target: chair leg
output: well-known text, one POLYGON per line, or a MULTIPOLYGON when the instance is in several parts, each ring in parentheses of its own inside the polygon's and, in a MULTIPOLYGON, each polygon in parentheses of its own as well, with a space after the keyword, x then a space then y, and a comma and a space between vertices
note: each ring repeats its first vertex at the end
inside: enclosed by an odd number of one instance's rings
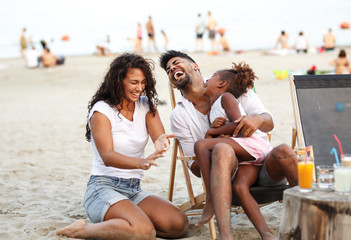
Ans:
POLYGON ((172 158, 171 167, 169 183, 168 196, 168 200, 172 202, 173 198, 174 187, 175 177, 176 168, 177 156, 177 152, 179 143, 176 139, 173 144, 172 154, 172 158))
POLYGON ((212 239, 217 239, 216 229, 215 227, 214 218, 212 217, 208 224, 209 224, 210 235, 212 239))

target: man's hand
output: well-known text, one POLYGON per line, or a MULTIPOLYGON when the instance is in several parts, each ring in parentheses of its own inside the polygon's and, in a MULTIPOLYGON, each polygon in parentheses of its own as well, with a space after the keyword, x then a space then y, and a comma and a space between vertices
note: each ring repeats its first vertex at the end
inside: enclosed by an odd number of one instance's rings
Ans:
POLYGON ((225 124, 226 122, 226 118, 222 117, 219 117, 215 119, 211 125, 212 128, 217 128, 225 124))
POLYGON ((244 115, 234 121, 234 123, 238 123, 238 125, 235 130, 233 134, 234 137, 238 135, 239 131, 241 133, 243 137, 249 137, 258 129, 259 129, 264 120, 260 115, 244 115))

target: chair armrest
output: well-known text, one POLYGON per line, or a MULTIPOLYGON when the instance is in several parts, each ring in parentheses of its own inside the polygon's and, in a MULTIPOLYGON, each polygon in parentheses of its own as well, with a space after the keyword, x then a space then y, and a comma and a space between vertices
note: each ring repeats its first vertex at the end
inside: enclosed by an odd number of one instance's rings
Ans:
POLYGON ((183 161, 186 160, 184 161, 192 160, 196 160, 196 156, 177 156, 177 160, 181 160, 183 161))

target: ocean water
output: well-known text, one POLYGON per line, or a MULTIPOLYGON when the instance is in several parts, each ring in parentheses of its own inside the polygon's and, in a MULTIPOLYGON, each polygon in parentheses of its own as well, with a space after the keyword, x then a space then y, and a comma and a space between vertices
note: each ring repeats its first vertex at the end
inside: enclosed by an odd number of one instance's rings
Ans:
MULTIPOLYGON (((230 0, 205 0, 197 1, 181 0, 175 1, 153 0, 122 0, 101 0, 97 1, 87 0, 30 0, 0 0, 0 58, 15 58, 20 57, 19 44, 19 37, 23 27, 27 28, 26 37, 31 39, 38 50, 42 50, 40 43, 40 39, 52 39, 50 46, 53 53, 67 55, 80 55, 93 54, 96 50, 96 45, 105 41, 107 34, 111 38, 110 47, 113 52, 133 51, 133 42, 127 38, 135 38, 136 34, 137 22, 141 23, 143 27, 143 49, 147 51, 147 37, 145 25, 151 14, 156 32, 156 41, 159 50, 163 51, 163 38, 160 31, 164 29, 169 39, 168 49, 193 51, 195 44, 195 28, 197 20, 197 14, 201 13, 207 22, 207 12, 211 11, 219 26, 226 29, 226 35, 233 50, 269 49, 273 47, 281 31, 285 30, 289 35, 289 45, 293 45, 299 32, 303 31, 312 47, 320 47, 323 43, 323 36, 331 27, 336 37, 336 46, 351 45, 351 29, 343 30, 339 27, 340 23, 345 21, 351 23, 351 1, 343 0, 265 0, 248 0, 244 1, 230 0), (67 35, 71 38, 67 41, 61 40, 63 35, 67 35)), ((204 38, 205 50, 210 50, 210 43, 206 34, 204 38)))

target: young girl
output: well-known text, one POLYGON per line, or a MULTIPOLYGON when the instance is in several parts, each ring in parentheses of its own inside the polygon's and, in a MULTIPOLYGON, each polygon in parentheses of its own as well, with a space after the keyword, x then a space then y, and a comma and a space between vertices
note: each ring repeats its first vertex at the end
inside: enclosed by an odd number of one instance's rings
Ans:
POLYGON ((90 102, 88 108, 89 112, 86 130, 86 139, 91 142, 94 155, 91 173, 84 199, 84 207, 88 216, 93 224, 86 224, 85 220, 79 220, 63 229, 57 230, 57 234, 73 238, 114 239, 155 239, 156 234, 161 237, 168 238, 178 238, 184 234, 188 226, 187 217, 182 211, 167 201, 161 198, 141 189, 140 184, 144 171, 157 164, 155 160, 162 156, 169 147, 169 138, 175 136, 165 134, 160 117, 154 104, 156 100, 155 80, 152 72, 153 64, 140 56, 126 53, 118 57, 112 62, 104 80, 90 102), (154 143, 156 151, 152 154, 145 158, 144 151, 149 135, 154 143))
POLYGON ((201 219, 197 225, 201 225, 210 220, 215 211, 212 200, 211 191, 216 184, 211 182, 211 152, 214 146, 218 143, 228 143, 233 149, 240 166, 237 171, 232 177, 234 181, 234 190, 238 196, 245 211, 263 239, 265 239, 273 236, 258 208, 257 204, 249 192, 249 187, 255 183, 257 179, 265 158, 271 149, 269 143, 267 134, 257 130, 249 137, 233 137, 229 138, 221 137, 223 135, 233 135, 236 125, 234 122, 243 115, 246 115, 239 101, 241 96, 252 90, 256 77, 250 66, 244 63, 234 64, 232 69, 217 71, 211 78, 207 80, 203 94, 209 97, 211 105, 211 109, 209 115, 209 120, 211 124, 211 128, 206 132, 206 139, 200 140, 195 144, 194 148, 204 181, 206 192, 206 202, 201 219))

